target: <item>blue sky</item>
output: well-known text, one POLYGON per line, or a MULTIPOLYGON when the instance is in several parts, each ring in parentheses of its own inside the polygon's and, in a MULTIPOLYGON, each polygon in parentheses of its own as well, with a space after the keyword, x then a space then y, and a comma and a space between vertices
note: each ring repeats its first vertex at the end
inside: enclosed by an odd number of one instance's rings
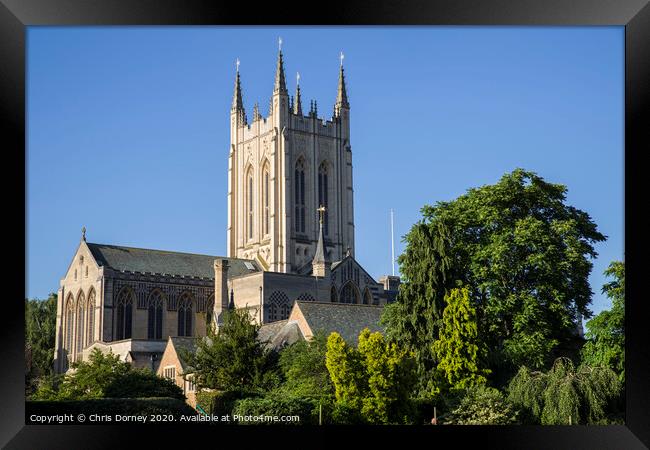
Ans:
POLYGON ((335 98, 340 51, 344 52, 348 92, 351 105, 351 141, 353 152, 357 260, 376 278, 391 271, 389 208, 394 208, 396 253, 403 251, 401 238, 420 217, 421 206, 457 197, 471 187, 494 183, 505 173, 519 167, 534 171, 548 181, 568 185, 568 203, 589 213, 609 240, 596 246, 598 253, 591 279, 595 313, 610 305, 600 292, 603 271, 612 260, 623 258, 624 192, 624 29, 620 27, 289 27, 30 27, 28 31, 27 96, 27 297, 43 298, 56 290, 76 248, 84 224, 90 242, 219 255, 226 255, 228 122, 236 61, 239 57, 244 100, 249 118, 256 100, 265 116, 272 89, 278 37, 282 36, 289 91, 294 92, 296 71, 300 72, 304 108, 315 98, 321 116, 330 116, 335 98))

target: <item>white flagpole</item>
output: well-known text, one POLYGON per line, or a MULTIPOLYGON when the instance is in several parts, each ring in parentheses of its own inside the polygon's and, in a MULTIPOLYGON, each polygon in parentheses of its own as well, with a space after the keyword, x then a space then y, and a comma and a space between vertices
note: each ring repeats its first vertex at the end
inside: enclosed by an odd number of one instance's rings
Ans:
POLYGON ((393 211, 392 209, 390 210, 391 216, 391 253, 392 259, 391 257, 392 267, 392 275, 395 276, 395 269, 394 242, 394 236, 393 215, 393 211))

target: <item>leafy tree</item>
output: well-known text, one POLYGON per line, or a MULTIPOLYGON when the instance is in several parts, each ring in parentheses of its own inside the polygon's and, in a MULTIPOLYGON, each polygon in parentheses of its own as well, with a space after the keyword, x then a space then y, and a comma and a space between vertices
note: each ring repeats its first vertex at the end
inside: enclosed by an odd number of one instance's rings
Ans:
POLYGON ((79 361, 72 363, 71 367, 73 372, 65 376, 59 390, 59 399, 72 399, 76 400, 98 398, 104 398, 107 387, 113 385, 121 379, 131 370, 131 366, 127 363, 120 360, 119 355, 116 355, 111 352, 104 353, 98 349, 94 349, 89 356, 88 361, 79 361))
POLYGON ((37 390, 31 398, 33 400, 83 400, 105 398, 129 398, 168 397, 185 400, 182 389, 170 380, 159 377, 147 369, 133 369, 130 364, 120 360, 119 356, 110 352, 104 353, 98 349, 94 349, 89 356, 88 361, 78 361, 72 364, 73 371, 64 375, 55 375, 43 378, 37 390))
POLYGON ((362 400, 367 394, 368 389, 361 355, 356 349, 348 345, 338 333, 334 332, 329 335, 327 342, 326 364, 331 380, 335 390, 335 395, 337 402, 344 403, 353 409, 360 410, 362 406, 362 400))
POLYGON ((327 337, 323 332, 318 332, 308 341, 299 341, 287 347, 280 352, 279 363, 285 379, 283 389, 293 395, 302 396, 321 396, 333 393, 333 388, 325 362, 327 349, 327 337))
POLYGON ((454 409, 447 414, 441 416, 440 420, 443 424, 462 425, 505 425, 517 423, 517 412, 507 401, 503 395, 499 390, 483 385, 474 385, 465 390, 463 395, 454 409))
POLYGON ((225 312, 223 322, 217 331, 209 329, 206 337, 198 340, 196 352, 181 351, 183 357, 188 363, 187 373, 193 373, 198 389, 239 390, 267 389, 280 383, 276 368, 277 357, 273 352, 265 350, 263 343, 258 341, 259 325, 252 322, 249 313, 244 309, 233 309, 225 312))
POLYGON ((399 259, 403 279, 395 306, 386 309, 385 321, 388 337, 415 352, 422 381, 420 391, 435 393, 435 369, 438 364, 431 345, 438 336, 444 296, 459 283, 467 286, 477 311, 479 339, 487 344, 489 365, 498 380, 505 380, 520 364, 540 369, 575 342, 575 327, 580 316, 589 317, 591 313, 588 308, 592 294, 588 280, 592 265, 590 258, 597 256, 592 244, 605 240, 587 213, 565 204, 567 188, 563 185, 548 183, 533 172, 517 169, 502 177, 498 183, 468 190, 465 194, 452 201, 422 207, 423 219, 414 225, 405 237, 406 249, 399 259))
POLYGON ((601 312, 586 323, 587 331, 586 335, 587 341, 582 350, 582 361, 591 366, 604 366, 609 367, 617 373, 620 381, 624 384, 625 376, 625 270, 624 262, 615 261, 611 263, 604 274, 615 279, 604 285, 601 291, 612 300, 612 309, 601 312))
POLYGON ((46 300, 25 300, 25 323, 26 367, 26 381, 28 394, 38 383, 38 378, 47 377, 53 373, 53 362, 55 342, 57 295, 52 292, 46 300))
POLYGON ((601 423, 613 412, 621 392, 621 386, 615 373, 607 367, 592 367, 584 365, 576 369, 571 359, 562 357, 557 359, 548 372, 531 371, 525 367, 521 367, 518 373, 511 381, 509 387, 509 400, 523 412, 522 419, 527 422, 553 425, 568 424, 594 424, 601 423))
POLYGON ((464 288, 460 289, 454 288, 445 298, 447 304, 443 313, 442 326, 439 331, 439 339, 433 343, 434 351, 439 361, 438 367, 445 375, 447 382, 452 389, 464 389, 477 384, 485 384, 488 370, 479 369, 480 359, 483 355, 484 351, 482 344, 478 339, 478 334, 475 309, 470 302, 468 289, 464 288))
POLYGON ((414 362, 409 353, 395 344, 386 342, 380 332, 371 333, 367 328, 359 334, 358 349, 348 346, 337 332, 331 333, 327 344, 326 365, 334 386, 338 409, 333 416, 360 417, 371 423, 406 423, 413 412, 409 396, 416 381, 414 362))

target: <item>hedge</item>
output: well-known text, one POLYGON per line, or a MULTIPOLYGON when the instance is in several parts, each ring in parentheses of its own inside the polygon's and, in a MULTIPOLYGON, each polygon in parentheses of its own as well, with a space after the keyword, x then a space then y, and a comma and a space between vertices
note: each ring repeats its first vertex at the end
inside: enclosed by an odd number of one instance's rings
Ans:
POLYGON ((34 423, 28 418, 32 415, 49 415, 72 414, 76 417, 79 414, 98 414, 113 415, 117 414, 130 415, 171 414, 177 418, 182 415, 197 415, 196 411, 183 401, 175 398, 134 398, 130 399, 112 398, 85 400, 47 401, 26 401, 26 418, 28 423, 34 423))
POLYGON ((225 391, 218 391, 200 391, 196 393, 196 403, 208 414, 222 416, 231 414, 236 402, 239 400, 249 398, 256 398, 261 396, 259 392, 237 390, 225 391))
POLYGON ((311 398, 269 394, 271 395, 261 398, 248 398, 236 401, 232 414, 242 416, 257 416, 261 415, 268 416, 299 416, 300 420, 296 422, 250 422, 240 421, 235 423, 244 424, 289 424, 293 425, 306 424, 318 424, 318 401, 311 398))

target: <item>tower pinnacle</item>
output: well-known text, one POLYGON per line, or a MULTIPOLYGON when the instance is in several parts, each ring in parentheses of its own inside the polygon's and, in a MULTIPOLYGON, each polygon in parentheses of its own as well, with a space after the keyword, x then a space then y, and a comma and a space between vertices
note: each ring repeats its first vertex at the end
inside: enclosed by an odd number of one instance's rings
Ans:
POLYGON ((283 61, 283 57, 281 47, 282 41, 280 37, 279 43, 280 49, 278 55, 277 65, 276 70, 274 88, 274 93, 287 94, 285 75, 283 61))
POLYGON ((341 51, 340 56, 340 65, 337 96, 335 107, 335 112, 337 116, 340 115, 340 109, 345 108, 349 109, 349 102, 348 102, 343 64, 344 55, 341 51))
POLYGON ((236 64, 236 75, 234 91, 231 112, 236 112, 241 119, 245 121, 245 113, 243 103, 240 80, 239 69, 240 62, 237 57, 236 64))
POLYGON ((300 80, 300 75, 298 72, 296 75, 296 92, 295 99, 293 105, 293 111, 295 115, 299 115, 302 116, 302 111, 301 98, 299 82, 300 80))

